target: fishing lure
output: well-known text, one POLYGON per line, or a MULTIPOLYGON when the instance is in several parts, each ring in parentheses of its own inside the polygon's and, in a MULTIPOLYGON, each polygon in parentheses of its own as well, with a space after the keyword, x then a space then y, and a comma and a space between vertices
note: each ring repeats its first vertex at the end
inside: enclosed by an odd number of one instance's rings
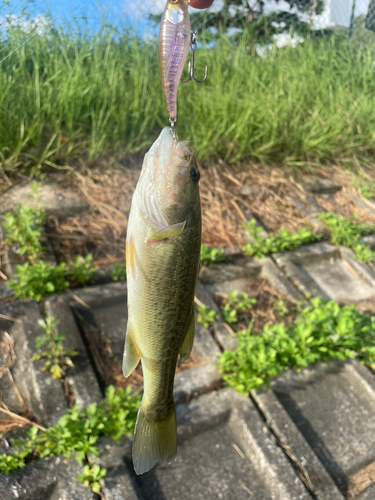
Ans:
POLYGON ((159 36, 159 62, 164 96, 167 110, 172 128, 173 128, 177 120, 177 91, 182 72, 187 59, 190 45, 192 52, 192 57, 188 67, 189 78, 181 81, 189 81, 193 79, 199 83, 205 81, 207 77, 207 66, 205 72, 205 78, 200 81, 195 78, 194 73, 194 62, 196 46, 196 32, 191 29, 190 19, 188 11, 190 0, 168 0, 162 17, 159 36))

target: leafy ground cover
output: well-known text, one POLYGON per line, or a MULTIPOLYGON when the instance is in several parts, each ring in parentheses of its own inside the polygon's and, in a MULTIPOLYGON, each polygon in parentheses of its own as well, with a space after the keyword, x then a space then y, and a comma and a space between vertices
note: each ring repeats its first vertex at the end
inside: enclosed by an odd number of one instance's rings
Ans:
POLYGON ((375 318, 369 314, 361 312, 354 306, 346 306, 340 307, 335 301, 325 302, 320 298, 314 298, 309 306, 299 311, 294 321, 288 325, 283 322, 271 326, 266 324, 260 332, 253 332, 251 323, 248 329, 238 333, 239 345, 237 351, 225 351, 220 358, 219 363, 225 383, 243 394, 247 394, 250 390, 257 389, 264 385, 268 385, 272 378, 288 368, 299 370, 304 367, 319 362, 326 362, 333 359, 344 360, 348 358, 357 358, 363 363, 375 369, 375 318))
MULTIPOLYGON (((29 430, 27 438, 13 441, 12 445, 13 451, 8 454, 0 454, 0 472, 7 474, 25 466, 26 460, 37 457, 42 458, 63 454, 67 458, 74 456, 78 462, 83 464, 89 456, 99 456, 99 451, 96 444, 100 436, 111 436, 114 440, 118 440, 125 434, 130 434, 134 429, 137 413, 141 400, 141 396, 130 396, 130 388, 124 390, 120 389, 116 391, 111 385, 106 392, 106 398, 101 404, 93 403, 83 410, 76 406, 68 410, 59 420, 56 425, 39 432, 35 425, 29 430)), ((83 472, 77 478, 95 491, 99 491, 99 481, 105 476, 105 469, 87 467, 87 463, 83 468, 83 472)))

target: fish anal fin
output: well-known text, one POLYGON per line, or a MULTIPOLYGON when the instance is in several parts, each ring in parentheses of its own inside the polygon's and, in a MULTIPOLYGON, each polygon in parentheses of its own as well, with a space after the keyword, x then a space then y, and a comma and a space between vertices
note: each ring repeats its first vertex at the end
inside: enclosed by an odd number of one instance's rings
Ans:
POLYGON ((129 377, 134 370, 137 366, 141 357, 141 356, 135 344, 131 334, 131 330, 128 328, 126 334, 122 370, 123 368, 123 373, 125 377, 129 377))
POLYGON ((168 226, 167 227, 160 230, 153 234, 148 240, 149 243, 151 243, 164 240, 164 239, 176 237, 180 235, 183 231, 185 227, 186 223, 186 221, 184 221, 184 222, 168 226))
POLYGON ((189 357, 191 353, 193 345, 194 340, 195 328, 195 324, 194 309, 193 309, 190 320, 189 325, 182 344, 179 350, 180 357, 182 362, 186 361, 189 357))

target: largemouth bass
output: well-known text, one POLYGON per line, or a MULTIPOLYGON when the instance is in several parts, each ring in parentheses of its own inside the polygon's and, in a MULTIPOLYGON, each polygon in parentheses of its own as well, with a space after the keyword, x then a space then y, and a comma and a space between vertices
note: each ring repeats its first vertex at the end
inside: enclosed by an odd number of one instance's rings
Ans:
POLYGON ((172 124, 177 120, 177 91, 182 72, 187 59, 191 38, 191 27, 189 14, 188 12, 189 0, 168 0, 162 17, 159 36, 159 62, 163 91, 168 114, 172 124))
POLYGON ((176 416, 173 397, 173 386, 178 353, 183 361, 189 357, 194 340, 194 297, 199 267, 201 236, 201 214, 198 182, 200 176, 194 154, 190 150, 188 141, 178 142, 176 132, 166 126, 145 157, 140 177, 133 196, 127 231, 126 254, 128 296, 128 321, 123 362, 124 377, 129 377, 141 359, 144 379, 144 392, 136 423, 133 448, 133 462, 136 473, 140 474, 149 470, 159 461, 168 462, 175 456, 177 448, 176 416))

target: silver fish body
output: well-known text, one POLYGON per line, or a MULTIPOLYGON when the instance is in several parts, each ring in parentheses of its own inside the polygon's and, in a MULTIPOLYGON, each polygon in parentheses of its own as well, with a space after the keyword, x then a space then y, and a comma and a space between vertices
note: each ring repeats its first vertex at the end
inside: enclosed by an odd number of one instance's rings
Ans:
POLYGON ((191 25, 188 10, 189 0, 168 0, 162 17, 159 36, 159 62, 163 91, 169 118, 175 122, 177 119, 177 91, 182 72, 188 56, 189 49, 191 38, 191 25))
POLYGON ((144 393, 136 424, 133 451, 134 468, 138 474, 148 471, 159 461, 167 462, 175 456, 177 447, 176 418, 173 397, 173 385, 178 354, 185 360, 191 352, 194 336, 194 296, 199 266, 201 237, 201 215, 198 183, 199 174, 194 155, 190 150, 187 142, 178 142, 174 131, 167 126, 162 132, 146 156, 138 183, 133 196, 127 232, 126 251, 128 298, 128 319, 123 366, 124 375, 129 376, 141 359, 144 378, 144 393))

